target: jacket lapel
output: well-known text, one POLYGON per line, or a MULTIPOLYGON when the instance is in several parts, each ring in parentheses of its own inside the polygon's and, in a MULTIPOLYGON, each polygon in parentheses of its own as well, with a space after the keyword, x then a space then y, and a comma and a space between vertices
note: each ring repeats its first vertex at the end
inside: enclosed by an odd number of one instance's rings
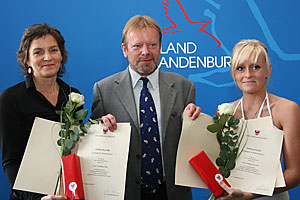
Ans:
POLYGON ((159 72, 159 80, 160 96, 161 104, 162 126, 163 142, 166 135, 166 129, 171 115, 172 109, 174 105, 175 100, 177 91, 173 88, 175 81, 169 78, 169 76, 167 76, 167 73, 161 70, 159 72))
POLYGON ((138 120, 136 107, 134 97, 132 86, 131 79, 128 69, 124 70, 126 71, 121 72, 120 76, 115 80, 116 88, 115 86, 115 91, 120 100, 128 114, 134 123, 135 127, 136 125, 137 130, 139 130, 138 120))

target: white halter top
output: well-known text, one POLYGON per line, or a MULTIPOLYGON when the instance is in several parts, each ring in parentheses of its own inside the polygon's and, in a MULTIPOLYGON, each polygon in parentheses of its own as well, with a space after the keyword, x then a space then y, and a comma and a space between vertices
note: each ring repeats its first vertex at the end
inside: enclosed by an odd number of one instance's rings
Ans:
MULTIPOLYGON (((274 125, 271 110, 268 95, 267 91, 266 94, 266 95, 259 109, 258 113, 257 118, 261 118, 262 111, 264 106, 265 102, 267 103, 267 107, 270 117, 269 115, 272 125, 273 123, 273 128, 280 130, 274 125)), ((287 191, 281 193, 275 194, 272 196, 267 196, 259 198, 256 199, 259 200, 289 200, 289 196, 287 191)), ((234 115, 236 111, 239 106, 240 105, 241 105, 242 119, 245 120, 244 108, 243 103, 243 96, 235 108, 234 113, 234 115)), ((281 158, 282 160, 282 156, 281 154, 281 158)))
MULTIPOLYGON (((271 117, 272 117, 271 112, 270 106, 269 103, 268 93, 266 93, 265 97, 259 109, 258 113, 257 118, 261 118, 261 114, 263 109, 263 107, 265 103, 265 101, 267 101, 267 105, 268 111, 271 117)), ((245 119, 244 109, 243 102, 243 98, 242 96, 241 100, 240 100, 235 108, 234 113, 234 115, 237 109, 238 109, 239 105, 241 105, 242 119, 246 120, 245 119)))
MULTIPOLYGON (((267 91, 264 99, 265 100, 263 100, 258 112, 257 117, 257 118, 261 118, 262 111, 264 106, 265 102, 267 103, 267 107, 269 114, 270 117, 274 128, 278 130, 281 130, 279 129, 275 126, 273 121, 272 114, 269 101, 268 95, 267 91)), ((235 115, 237 108, 238 110, 239 105, 241 105, 242 118, 241 119, 245 120, 244 108, 243 103, 243 98, 242 96, 241 100, 240 100, 235 108, 234 113, 235 115)))

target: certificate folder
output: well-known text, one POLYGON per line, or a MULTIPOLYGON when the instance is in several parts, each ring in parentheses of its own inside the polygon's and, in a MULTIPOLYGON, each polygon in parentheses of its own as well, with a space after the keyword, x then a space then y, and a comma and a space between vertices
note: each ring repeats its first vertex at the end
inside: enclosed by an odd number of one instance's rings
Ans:
POLYGON ((202 151, 188 161, 189 162, 205 183, 214 195, 216 197, 217 197, 224 193, 224 189, 219 185, 218 181, 219 181, 223 180, 230 188, 230 185, 215 166, 209 158, 204 151, 202 151))

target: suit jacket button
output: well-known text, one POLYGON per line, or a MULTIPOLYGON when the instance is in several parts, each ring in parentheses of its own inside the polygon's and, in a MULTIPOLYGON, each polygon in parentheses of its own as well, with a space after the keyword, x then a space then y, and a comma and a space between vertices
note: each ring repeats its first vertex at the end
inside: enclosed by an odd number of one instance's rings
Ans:
POLYGON ((136 179, 135 181, 137 184, 141 184, 141 181, 136 179))
POLYGON ((142 157, 140 155, 136 155, 136 158, 139 159, 142 157))

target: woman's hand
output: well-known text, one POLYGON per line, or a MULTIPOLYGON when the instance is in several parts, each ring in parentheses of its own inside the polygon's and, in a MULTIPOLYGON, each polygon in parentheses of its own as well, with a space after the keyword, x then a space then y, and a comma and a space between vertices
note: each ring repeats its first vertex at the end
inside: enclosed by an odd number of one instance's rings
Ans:
POLYGON ((44 197, 40 200, 67 200, 67 197, 62 195, 49 195, 44 197))
POLYGON ((250 193, 244 192, 238 189, 234 189, 227 186, 223 180, 222 182, 221 180, 220 185, 225 191, 225 193, 221 196, 216 199, 221 200, 249 200, 253 199, 257 197, 259 197, 259 195, 257 195, 250 193))

